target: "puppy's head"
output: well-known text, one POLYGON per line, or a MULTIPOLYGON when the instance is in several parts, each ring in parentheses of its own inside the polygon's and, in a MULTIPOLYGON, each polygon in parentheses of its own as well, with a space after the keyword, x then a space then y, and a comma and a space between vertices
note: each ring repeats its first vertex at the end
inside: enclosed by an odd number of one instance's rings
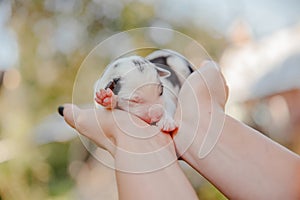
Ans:
POLYGON ((169 69, 172 73, 170 77, 168 77, 168 79, 174 86, 179 85, 179 87, 183 84, 186 78, 194 71, 192 67, 192 65, 188 60, 187 58, 177 52, 174 51, 169 49, 162 49, 153 52, 146 57, 146 59, 160 67, 165 69, 165 68, 169 69))
POLYGON ((106 86, 111 88, 114 94, 118 95, 118 107, 136 115, 145 121, 149 123, 153 123, 159 121, 162 116, 164 112, 163 105, 163 100, 162 96, 163 92, 163 86, 161 82, 161 78, 165 78, 169 76, 171 72, 158 67, 144 58, 137 56, 132 56, 130 57, 122 58, 117 60, 112 64, 115 70, 115 74, 112 81, 106 86))

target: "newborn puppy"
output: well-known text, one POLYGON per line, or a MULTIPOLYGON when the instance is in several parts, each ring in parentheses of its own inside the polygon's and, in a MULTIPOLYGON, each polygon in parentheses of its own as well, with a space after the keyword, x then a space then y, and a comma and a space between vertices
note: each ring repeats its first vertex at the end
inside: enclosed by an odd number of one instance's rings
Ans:
MULTIPOLYGON (((161 54, 157 51, 148 56, 149 60, 138 56, 132 56, 125 58, 118 59, 107 66, 107 68, 101 78, 95 83, 95 98, 96 106, 101 105, 109 109, 118 108, 129 112, 137 116, 150 124, 156 124, 162 131, 167 132, 174 131, 177 127, 173 118, 176 108, 176 97, 179 91, 181 83, 179 78, 174 71, 168 65, 166 54, 161 54), (159 59, 167 61, 164 64, 158 63, 159 59), (174 83, 170 82, 174 80, 174 83)), ((172 56, 178 57, 178 55, 172 54, 172 56)))
MULTIPOLYGON (((101 105, 109 109, 118 108, 131 113, 137 116, 150 124, 154 124, 164 119, 165 111, 163 107, 164 103, 163 92, 163 85, 161 80, 166 77, 170 76, 170 72, 158 67, 144 58, 137 56, 132 56, 124 58, 120 58, 108 65, 101 78, 96 82, 95 89, 95 98, 96 106, 101 105)), ((170 131, 176 128, 174 122, 168 126, 160 127, 163 131, 170 131)))
POLYGON ((158 50, 153 52, 145 58, 153 63, 158 67, 166 70, 170 72, 170 76, 169 76, 161 80, 164 87, 164 94, 163 92, 164 103, 165 115, 162 117, 165 118, 156 124, 160 127, 168 127, 171 123, 173 128, 176 124, 173 118, 176 110, 177 102, 177 97, 179 93, 181 87, 187 77, 193 72, 193 68, 191 67, 191 63, 182 55, 174 51, 168 49, 158 50))

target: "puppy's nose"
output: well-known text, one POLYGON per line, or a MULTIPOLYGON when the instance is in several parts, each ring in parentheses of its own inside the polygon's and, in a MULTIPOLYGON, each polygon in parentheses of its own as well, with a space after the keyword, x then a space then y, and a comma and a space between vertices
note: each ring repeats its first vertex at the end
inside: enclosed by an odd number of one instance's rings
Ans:
POLYGON ((151 123, 157 122, 162 118, 164 110, 162 105, 158 104, 155 104, 151 106, 148 110, 148 115, 151 121, 151 123))

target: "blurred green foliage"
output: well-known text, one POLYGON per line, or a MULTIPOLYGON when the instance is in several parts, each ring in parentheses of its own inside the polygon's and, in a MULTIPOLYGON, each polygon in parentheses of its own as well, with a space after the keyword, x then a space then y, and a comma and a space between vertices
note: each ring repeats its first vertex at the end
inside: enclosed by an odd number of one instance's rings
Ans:
MULTIPOLYGON (((10 152, 2 152, 0 167, 0 199, 11 200, 34 199, 73 199, 75 182, 69 173, 68 168, 72 160, 81 159, 81 157, 72 156, 70 145, 78 143, 78 138, 65 142, 50 142, 46 144, 38 144, 35 139, 34 130, 47 116, 55 112, 58 105, 72 101, 72 89, 76 74, 83 60, 94 46, 114 33, 133 28, 151 26, 154 21, 160 21, 155 14, 153 5, 139 1, 96 1, 78 0, 73 3, 69 1, 61 1, 17 0, 11 2, 11 14, 6 26, 12 29, 16 34, 19 50, 19 62, 14 67, 20 75, 20 84, 12 89, 2 87, 0 91, 0 131, 1 145, 10 152), (74 38, 62 45, 59 37, 74 38), (66 27, 61 34, 59 27, 66 27)), ((220 57, 225 45, 224 39, 220 37, 213 37, 208 33, 194 26, 188 27, 170 23, 169 27, 186 34, 193 38, 203 45, 210 55, 214 58, 220 57)), ((204 186, 197 189, 199 196, 203 199, 224 199, 220 193, 211 186, 204 186)), ((57 127, 53 127, 53 131, 59 131, 57 127)))
POLYGON ((211 184, 208 182, 207 182, 200 187, 199 188, 197 192, 198 192, 198 195, 201 200, 210 200, 215 199, 222 200, 226 200, 227 198, 221 193, 211 184))

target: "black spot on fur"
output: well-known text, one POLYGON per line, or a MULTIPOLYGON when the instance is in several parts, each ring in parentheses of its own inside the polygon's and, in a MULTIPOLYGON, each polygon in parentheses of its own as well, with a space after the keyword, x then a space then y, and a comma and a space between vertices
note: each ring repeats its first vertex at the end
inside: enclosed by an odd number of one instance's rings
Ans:
POLYGON ((169 77, 165 78, 167 79, 171 82, 174 87, 179 86, 177 87, 181 87, 181 84, 178 77, 175 72, 167 63, 167 58, 169 57, 160 57, 150 60, 150 62, 154 63, 156 66, 166 70, 170 72, 171 73, 169 77))
POLYGON ((166 61, 168 57, 160 57, 156 58, 149 61, 156 64, 166 65, 167 67, 167 61, 166 61))
MULTIPOLYGON (((157 63, 168 66, 167 62, 167 58, 170 56, 166 56, 164 57, 160 57, 150 60, 152 63, 157 63)), ((190 73, 194 72, 194 69, 193 69, 188 61, 184 59, 184 60, 186 63, 187 68, 188 68, 190 73)))
POLYGON ((194 72, 194 69, 193 69, 188 61, 186 61, 187 66, 190 72, 190 74, 194 72))
POLYGON ((106 85, 105 89, 110 88, 113 92, 115 95, 119 95, 118 94, 121 88, 121 86, 120 82, 121 78, 120 77, 116 77, 118 78, 115 78, 106 85))
POLYGON ((119 63, 117 63, 112 67, 117 68, 119 65, 119 63))
POLYGON ((138 60, 134 60, 131 62, 133 62, 135 66, 139 69, 139 71, 143 72, 144 71, 144 67, 146 66, 144 66, 146 63, 146 61, 138 60))

